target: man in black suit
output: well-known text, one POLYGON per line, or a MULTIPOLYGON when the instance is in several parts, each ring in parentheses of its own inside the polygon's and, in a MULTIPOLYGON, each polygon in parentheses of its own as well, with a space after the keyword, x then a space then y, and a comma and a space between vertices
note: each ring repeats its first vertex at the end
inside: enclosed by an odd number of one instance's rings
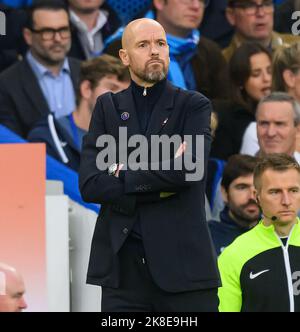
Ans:
POLYGON ((171 85, 166 79, 169 63, 169 51, 165 32, 159 23, 150 19, 139 19, 130 23, 124 31, 120 53, 121 60, 129 69, 132 79, 131 86, 122 92, 115 94, 107 93, 98 98, 88 133, 84 138, 80 169, 80 189, 84 200, 103 204, 94 233, 87 279, 88 283, 102 286, 102 311, 218 311, 217 288, 220 284, 215 255, 206 220, 204 203, 205 187, 205 173, 192 180, 186 163, 182 159, 190 157, 197 163, 202 163, 205 171, 211 143, 210 124, 211 106, 209 100, 198 92, 182 90, 171 85), (152 142, 159 138, 175 138, 175 134, 181 139, 169 156, 153 147, 152 142), (139 156, 134 157, 133 140, 144 139, 139 156), (113 147, 116 140, 116 150, 121 155, 110 165, 114 158, 113 147), (100 142, 105 138, 111 138, 108 147, 100 142), (198 138, 203 138, 201 147, 195 143, 198 138), (131 142, 122 138, 124 131, 131 142), (135 162, 140 163, 141 169, 135 169, 135 162), (151 154, 151 161, 146 161, 151 154), (126 164, 126 153, 129 158, 126 164))
POLYGON ((26 138, 27 134, 34 124, 42 118, 51 112, 58 118, 74 111, 75 107, 75 90, 79 76, 80 62, 76 60, 65 57, 71 46, 70 29, 68 13, 62 2, 58 0, 44 0, 42 1, 36 1, 29 11, 28 16, 28 21, 24 30, 24 37, 29 47, 29 51, 22 61, 9 68, 0 75, 0 123, 6 126, 20 135, 26 138))

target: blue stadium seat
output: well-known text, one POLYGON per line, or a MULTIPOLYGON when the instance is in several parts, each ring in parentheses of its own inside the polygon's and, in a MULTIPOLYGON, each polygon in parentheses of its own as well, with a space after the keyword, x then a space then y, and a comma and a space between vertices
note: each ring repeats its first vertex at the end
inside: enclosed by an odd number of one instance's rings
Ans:
POLYGON ((141 12, 147 8, 151 3, 151 0, 107 0, 107 4, 116 12, 122 22, 123 25, 127 24, 128 22, 134 18, 141 12))

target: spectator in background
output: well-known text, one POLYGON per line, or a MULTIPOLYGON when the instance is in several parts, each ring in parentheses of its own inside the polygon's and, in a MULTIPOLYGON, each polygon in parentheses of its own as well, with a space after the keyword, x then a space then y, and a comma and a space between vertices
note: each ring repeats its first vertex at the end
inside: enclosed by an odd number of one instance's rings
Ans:
POLYGON ((300 40, 300 36, 294 36, 290 34, 281 34, 277 33, 273 30, 274 20, 273 16, 274 12, 274 7, 273 0, 228 0, 228 6, 226 12, 227 18, 230 24, 234 26, 236 31, 234 36, 229 46, 223 50, 223 54, 228 62, 234 52, 240 45, 246 41, 255 41, 260 43, 272 51, 283 44, 288 44, 300 40))
POLYGON ((203 20, 200 27, 201 34, 206 37, 216 42, 222 49, 228 46, 232 38, 234 32, 234 28, 229 23, 226 17, 225 13, 227 5, 227 0, 207 0, 207 6, 205 11, 203 20))
POLYGON ((41 120, 30 132, 27 139, 32 142, 46 142, 47 153, 77 171, 79 166, 82 137, 87 133, 94 107, 99 96, 109 91, 115 93, 125 89, 130 85, 130 79, 128 69, 123 65, 119 59, 108 55, 103 56, 92 59, 82 63, 81 67, 79 87, 77 90, 77 106, 74 112, 67 116, 55 120, 52 115, 48 115, 48 117, 41 120))
MULTIPOLYGON (((286 92, 294 98, 300 104, 300 76, 299 72, 300 68, 300 42, 285 47, 281 47, 277 49, 273 56, 272 77, 272 90, 276 92, 277 91, 286 92)), ((254 154, 259 150, 256 129, 256 122, 251 122, 245 132, 241 149, 241 153, 254 154)), ((300 153, 300 133, 297 133, 297 139, 296 150, 300 153)))
POLYGON ((257 104, 261 98, 269 94, 271 90, 271 56, 268 50, 258 43, 243 43, 235 52, 229 63, 230 93, 230 102, 221 104, 216 110, 218 114, 218 126, 214 140, 212 145, 211 156, 223 160, 227 160, 229 156, 239 153, 242 143, 242 139, 245 131, 251 121, 255 121, 255 112, 257 104))
POLYGON ((0 312, 20 312, 28 307, 24 299, 25 287, 24 282, 22 277, 16 270, 16 269, 12 267, 0 262, 0 312))
POLYGON ((29 50, 24 59, 5 71, 0 76, 0 123, 6 126, 20 135, 25 137, 34 124, 44 115, 52 113, 58 118, 69 114, 73 112, 75 108, 75 90, 78 80, 80 65, 79 61, 70 59, 66 57, 71 45, 70 30, 69 20, 67 11, 60 1, 56 0, 44 0, 42 1, 36 1, 36 4, 30 8, 27 25, 24 31, 24 38, 29 46, 29 50))
POLYGON ((14 63, 21 60, 23 55, 26 53, 27 46, 22 36, 22 30, 25 24, 26 20, 26 14, 25 10, 9 7, 5 5, 0 4, 0 11, 5 14, 5 20, 4 24, 5 28, 5 35, 0 35, 0 72, 4 70, 10 66, 14 63))
POLYGON ((117 16, 114 12, 108 5, 104 4, 105 0, 92 0, 88 1, 84 0, 67 0, 69 9, 72 33, 72 46, 69 55, 70 56, 83 60, 92 58, 100 55, 103 49, 106 38, 112 34, 121 24, 117 16))
POLYGON ((296 138, 300 130, 300 108, 293 97, 284 92, 273 92, 272 94, 262 99, 258 105, 256 115, 256 125, 251 124, 247 129, 244 136, 242 149, 243 153, 254 155, 264 156, 273 153, 283 153, 292 156, 300 163, 300 153, 296 151, 296 138))
POLYGON ((247 231, 251 228, 256 225, 260 215, 260 211, 255 199, 253 177, 254 168, 258 160, 258 158, 246 155, 232 155, 229 159, 224 169, 221 185, 222 196, 226 206, 220 214, 220 221, 213 220, 209 221, 209 226, 213 241, 218 255, 223 251, 225 247, 232 243, 234 239, 247 231))
MULTIPOLYGON (((185 89, 196 90, 202 93, 207 97, 211 99, 227 98, 228 85, 227 70, 226 63, 217 45, 213 42, 199 35, 198 28, 203 18, 205 7, 205 1, 175 0, 153 0, 152 9, 144 16, 150 18, 155 18, 164 28, 167 34, 167 38, 170 49, 170 57, 171 59, 168 79, 175 85, 185 89)), ((106 51, 108 53, 117 56, 121 45, 120 41, 122 29, 111 40, 118 39, 108 47, 106 51)))

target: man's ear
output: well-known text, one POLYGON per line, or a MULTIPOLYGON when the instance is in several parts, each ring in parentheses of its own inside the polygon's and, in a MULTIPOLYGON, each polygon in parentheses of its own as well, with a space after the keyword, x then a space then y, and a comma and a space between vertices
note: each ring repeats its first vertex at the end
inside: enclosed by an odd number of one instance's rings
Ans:
POLYGON ((221 192, 224 203, 227 204, 228 202, 228 194, 226 190, 222 185, 221 187, 221 192))
POLYGON ((233 8, 226 8, 225 15, 227 19, 227 21, 231 24, 229 25, 235 26, 236 20, 235 21, 235 16, 233 8))
POLYGON ((287 69, 285 69, 282 74, 283 76, 284 82, 288 89, 294 89, 296 84, 296 79, 295 75, 291 70, 287 69))
POLYGON ((23 36, 25 41, 28 46, 31 46, 32 44, 32 30, 31 32, 28 28, 24 28, 23 31, 23 36))
POLYGON ((91 98, 92 94, 92 90, 90 81, 86 80, 84 80, 80 85, 80 94, 82 98, 87 99, 91 98))
POLYGON ((165 4, 165 0, 153 0, 152 2, 155 9, 159 11, 163 10, 165 4))
POLYGON ((258 205, 260 205, 260 197, 256 189, 255 192, 255 198, 258 205))
POLYGON ((123 64, 123 65, 128 66, 129 66, 129 59, 127 51, 124 49, 120 49, 119 52, 119 56, 123 64))

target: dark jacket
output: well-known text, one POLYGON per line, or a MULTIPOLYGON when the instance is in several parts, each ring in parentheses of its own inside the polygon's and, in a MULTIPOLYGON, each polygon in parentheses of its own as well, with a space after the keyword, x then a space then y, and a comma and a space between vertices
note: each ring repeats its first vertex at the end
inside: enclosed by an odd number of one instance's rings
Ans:
MULTIPOLYGON (((101 172, 96 166, 96 159, 101 149, 96 147, 96 141, 101 135, 110 134, 118 141, 119 127, 127 127, 128 138, 140 133, 131 87, 114 95, 108 93, 99 97, 92 117, 89 133, 84 137, 79 176, 80 188, 83 199, 88 202, 101 203, 102 207, 96 225, 93 238, 87 279, 88 283, 117 288, 120 282, 118 252, 138 219, 141 226, 143 243, 150 271, 156 284, 165 291, 176 292, 219 287, 219 279, 212 242, 209 233, 205 215, 205 179, 188 183, 185 178, 186 171, 174 170, 174 153, 171 157, 170 171, 161 171, 162 159, 157 160, 158 170, 127 170, 122 179, 107 175, 107 170, 101 172), (161 199, 160 192, 171 192, 176 194, 161 199), (112 96, 116 108, 112 107, 109 96, 112 96)), ((211 140, 209 127, 211 108, 209 101, 202 95, 196 92, 182 90, 167 83, 153 110, 145 136, 150 144, 151 135, 180 135, 189 134, 195 139, 196 135, 204 135, 204 155, 199 156, 200 149, 196 149, 195 144, 190 144, 193 148, 192 155, 204 161, 204 169, 206 169, 211 140)), ((135 149, 127 148, 127 156, 135 149)))
POLYGON ((26 139, 30 142, 42 142, 46 144, 46 150, 47 154, 71 168, 78 172, 80 157, 80 151, 79 147, 75 143, 73 137, 71 137, 64 127, 60 124, 59 119, 57 121, 52 114, 47 116, 38 121, 35 125, 30 131, 26 139), (49 122, 50 122, 49 116, 52 116, 54 128, 51 131, 49 122), (61 148, 57 147, 57 143, 59 144, 61 148), (55 137, 57 140, 56 142, 55 137))
POLYGON ((235 221, 231 219, 229 215, 229 210, 227 206, 220 214, 220 221, 211 220, 208 224, 218 257, 224 249, 233 242, 236 238, 244 233, 249 230, 249 228, 245 228, 238 225, 235 221))
POLYGON ((14 63, 20 60, 27 50, 27 46, 25 42, 23 37, 22 30, 25 24, 26 20, 26 10, 13 8, 0 4, 0 11, 4 13, 6 18, 5 26, 6 28, 5 35, 0 35, 0 72, 4 70, 10 66, 14 63))
MULTIPOLYGON (((108 20, 101 30, 103 41, 112 34, 120 27, 121 23, 121 22, 114 10, 110 8, 107 4, 105 4, 100 8, 108 12, 108 20)), ((81 42, 78 36, 78 32, 76 27, 71 23, 71 37, 72 41, 71 48, 68 55, 75 58, 82 60, 86 60, 86 56, 82 47, 81 42)))
MULTIPOLYGON (((223 57, 219 48, 214 42, 204 37, 201 36, 196 55, 191 60, 193 70, 197 86, 197 90, 210 99, 228 99, 228 74, 226 61, 223 57)), ((121 47, 121 40, 117 40, 110 45, 109 45, 104 52, 119 58, 118 52, 121 47)))
MULTIPOLYGON (((39 120, 50 112, 47 102, 40 87, 37 79, 29 64, 25 58, 24 60, 14 65, 3 72, 0 76, 0 123, 12 130, 21 136, 25 138, 30 130, 34 125, 39 120)), ((69 58, 69 62, 71 73, 71 78, 75 89, 78 83, 79 78, 80 64, 78 60, 69 58)))
POLYGON ((255 115, 241 106, 237 104, 226 102, 221 104, 217 113, 218 117, 218 126, 216 130, 215 135, 212 146, 211 153, 211 157, 226 160, 232 155, 240 152, 243 136, 246 129, 251 122, 255 121, 255 115))

